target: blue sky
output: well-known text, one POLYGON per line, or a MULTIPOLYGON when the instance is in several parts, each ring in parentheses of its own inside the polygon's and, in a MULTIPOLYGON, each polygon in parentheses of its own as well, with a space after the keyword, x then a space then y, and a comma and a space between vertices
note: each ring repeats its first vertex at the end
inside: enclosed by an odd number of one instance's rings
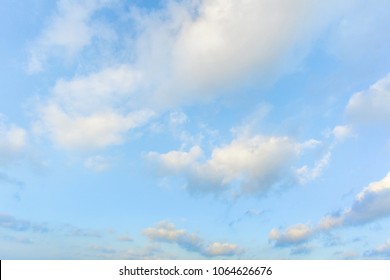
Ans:
POLYGON ((390 2, 386 0, 373 1, 247 0, 126 1, 90 0, 28 1, 22 3, 4 0, 0 12, 0 93, 0 259, 390 259, 390 26, 390 2))

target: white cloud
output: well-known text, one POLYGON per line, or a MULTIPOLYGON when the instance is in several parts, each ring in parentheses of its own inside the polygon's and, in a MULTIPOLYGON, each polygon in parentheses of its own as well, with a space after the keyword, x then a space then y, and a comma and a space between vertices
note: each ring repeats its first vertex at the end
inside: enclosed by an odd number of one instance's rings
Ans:
POLYGON ((61 80, 57 81, 48 100, 38 106, 39 119, 36 126, 42 132, 48 134, 55 143, 68 149, 85 150, 104 148, 110 145, 123 143, 124 134, 131 129, 138 127, 146 123, 155 113, 148 109, 135 109, 132 100, 135 91, 139 86, 141 79, 140 74, 127 65, 119 65, 85 76, 78 76, 69 81, 61 80))
POLYGON ((142 78, 141 74, 128 65, 123 64, 104 69, 98 72, 83 76, 77 76, 70 80, 58 80, 55 85, 52 91, 52 99, 70 112, 88 113, 105 110, 111 106, 123 107, 125 105, 131 106, 130 100, 133 98, 134 92, 140 85, 142 78))
POLYGON ((173 106, 184 103, 214 98, 232 86, 256 78, 257 82, 268 82, 284 72, 294 69, 306 54, 310 43, 324 26, 333 19, 340 9, 336 1, 323 3, 307 0, 299 0, 287 3, 281 0, 250 0, 244 1, 222 0, 170 2, 162 11, 147 13, 134 12, 134 20, 138 24, 140 32, 136 39, 137 51, 137 67, 143 70, 154 90, 151 100, 157 106, 173 106))
MULTIPOLYGON (((291 63, 289 56, 292 49, 304 51, 307 41, 312 36, 311 32, 318 29, 330 8, 311 1, 300 0, 289 3, 283 1, 251 0, 245 1, 207 0, 201 1, 196 10, 197 14, 184 23, 177 37, 172 54, 174 74, 178 82, 197 90, 206 89, 205 94, 210 94, 207 89, 213 88, 242 79, 250 73, 269 77, 269 73, 279 71, 287 59, 291 63)), ((298 57, 302 54, 298 51, 293 54, 298 57)))
POLYGON ((290 165, 292 161, 299 153, 299 145, 295 143, 287 137, 271 137, 258 135, 251 138, 239 138, 226 145, 214 148, 211 153, 211 157, 203 162, 199 161, 202 151, 198 146, 194 146, 189 152, 175 151, 171 151, 165 154, 149 153, 147 158, 153 162, 157 162, 162 170, 176 174, 180 172, 186 176, 188 180, 188 188, 194 191, 215 192, 233 191, 234 184, 239 184, 239 193, 262 193, 283 182, 290 172, 290 165))
POLYGON ((165 242, 169 243, 176 244, 186 250, 196 252, 205 256, 211 257, 220 256, 228 256, 237 255, 242 252, 238 245, 229 243, 225 243, 215 242, 209 244, 205 246, 204 240, 197 235, 193 233, 189 233, 184 230, 179 229, 178 230, 174 224, 166 221, 163 221, 158 223, 155 227, 146 228, 143 232, 150 240, 158 242, 165 242))
POLYGON ((180 111, 174 111, 169 114, 169 124, 172 126, 177 126, 185 124, 187 121, 187 115, 184 113, 180 111))
POLYGON ((307 225, 303 224, 298 224, 290 227, 286 229, 287 230, 283 233, 279 232, 279 230, 273 228, 269 234, 269 240, 273 241, 275 242, 275 246, 281 246, 279 247, 295 245, 305 242, 312 237, 314 232, 312 228, 307 225))
POLYGON ((198 146, 194 146, 188 152, 180 151, 171 151, 167 153, 163 154, 159 154, 151 151, 148 155, 148 159, 155 161, 165 170, 169 172, 179 173, 187 169, 192 168, 192 166, 196 161, 203 153, 202 149, 198 146))
POLYGON ((78 114, 68 114, 63 111, 55 104, 50 104, 45 107, 41 108, 40 112, 41 116, 41 125, 44 131, 48 133, 53 141, 60 146, 68 149, 85 150, 90 150, 104 148, 110 145, 119 144, 123 142, 124 133, 145 123, 154 114, 148 110, 142 110, 136 111, 123 115, 111 110, 102 112, 98 112, 86 116, 78 114))
POLYGON ((239 245, 227 243, 214 242, 205 248, 205 250, 204 254, 210 256, 231 256, 235 255, 240 254, 242 250, 237 246, 239 245))
POLYGON ((84 162, 84 166, 89 169, 96 172, 102 172, 107 170, 110 166, 110 160, 102 156, 97 155, 97 156, 90 157, 85 160, 84 162))
POLYGON ((390 117, 390 73, 387 76, 379 80, 369 87, 366 91, 362 91, 354 94, 350 99, 346 108, 346 113, 353 121, 358 122, 366 123, 367 122, 378 122, 389 123, 390 117))
POLYGON ((390 240, 388 240, 388 241, 374 249, 370 251, 365 252, 365 255, 368 256, 376 256, 390 258, 390 240))
POLYGON ((269 235, 269 240, 275 241, 275 246, 288 246, 306 242, 317 234, 325 233, 337 228, 348 226, 357 226, 369 223, 383 218, 390 217, 390 172, 381 180, 371 183, 358 194, 351 207, 332 215, 327 215, 323 217, 315 227, 311 228, 307 225, 301 224, 293 226, 287 229, 285 233, 281 233, 276 229, 272 229, 269 235))
POLYGON ((298 178, 299 182, 303 184, 304 183, 311 181, 315 179, 321 175, 326 167, 328 166, 331 158, 331 149, 330 149, 316 162, 315 162, 314 166, 311 168, 306 165, 303 166, 297 169, 296 171, 298 178))
POLYGON ((336 141, 340 141, 341 142, 348 138, 352 136, 353 131, 351 127, 347 125, 338 125, 333 128, 332 133, 336 141))
POLYGON ((22 156, 27 146, 27 133, 24 129, 12 124, 10 125, 6 124, 3 116, 0 113, 0 164, 5 164, 10 162, 22 156))
POLYGON ((371 183, 361 192, 357 196, 351 208, 346 211, 343 215, 344 223, 349 224, 362 224, 366 223, 385 217, 390 217, 390 171, 382 180, 371 183))
POLYGON ((39 72, 43 70, 46 60, 52 55, 67 59, 73 57, 85 47, 90 44, 92 37, 98 34, 98 30, 91 25, 90 20, 93 13, 104 5, 108 1, 102 0, 86 0, 82 1, 68 0, 59 0, 56 13, 51 18, 49 22, 40 35, 34 42, 30 50, 30 58, 27 70, 31 73, 39 72))
POLYGON ((202 245, 202 241, 197 235, 188 233, 183 230, 176 229, 175 225, 167 221, 159 222, 155 228, 152 227, 145 229, 143 232, 145 236, 154 241, 173 243, 175 243, 184 248, 191 251, 199 251, 202 245))

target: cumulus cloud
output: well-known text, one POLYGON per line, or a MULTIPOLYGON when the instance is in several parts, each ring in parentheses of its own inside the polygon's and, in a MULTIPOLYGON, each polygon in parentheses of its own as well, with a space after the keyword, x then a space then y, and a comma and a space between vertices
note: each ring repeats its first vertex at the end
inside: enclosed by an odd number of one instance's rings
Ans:
POLYGON ((174 174, 179 173, 185 174, 188 181, 188 188, 193 191, 214 192, 221 192, 233 190, 233 184, 239 184, 239 193, 249 193, 253 194, 262 193, 274 186, 284 182, 283 181, 289 173, 290 164, 299 152, 300 146, 287 137, 271 137, 259 135, 249 138, 239 138, 235 139, 229 144, 214 148, 209 159, 201 161, 203 152, 199 146, 193 146, 189 152, 177 151, 173 151, 163 154, 154 153, 154 152, 148 154, 148 159, 158 164, 161 169, 174 174))
POLYGON ((166 221, 163 221, 158 223, 155 227, 146 228, 142 233, 152 241, 160 242, 164 242, 169 243, 176 244, 186 250, 199 253, 205 256, 230 256, 240 254, 242 251, 237 244, 214 242, 206 246, 204 240, 197 235, 193 233, 189 233, 186 231, 181 229, 177 229, 174 224, 166 221))
POLYGON ((295 225, 289 228, 283 233, 276 229, 272 229, 269 234, 269 240, 274 241, 276 246, 291 246, 309 241, 313 237, 318 234, 325 233, 337 228, 348 226, 357 226, 366 224, 383 218, 390 217, 390 171, 383 179, 371 183, 357 195, 351 207, 333 214, 324 216, 314 228, 304 224, 295 225))
MULTIPOLYGON (((298 0, 286 5, 285 1, 253 0, 243 1, 223 0, 170 2, 160 10, 151 12, 132 10, 131 22, 134 28, 133 43, 126 52, 132 53, 132 59, 119 66, 108 66, 84 76, 76 76, 71 80, 59 79, 52 90, 50 98, 38 107, 40 123, 35 131, 45 131, 57 145, 70 149, 96 149, 122 143, 124 134, 129 130, 145 123, 154 112, 195 101, 214 98, 226 91, 222 89, 235 83, 241 83, 249 76, 263 77, 271 73, 282 72, 286 65, 303 57, 307 47, 317 31, 334 16, 337 5, 323 4, 307 0, 298 0)), ((91 43, 93 36, 98 36, 95 26, 91 23, 94 13, 103 7, 107 7, 108 1, 98 0, 75 1, 71 0, 60 0, 57 11, 31 49, 30 71, 40 71, 46 58, 53 50, 62 49, 70 56, 79 52, 91 43)), ((170 123, 183 124, 186 120, 184 114, 171 114, 170 123)))
POLYGON ((67 59, 71 58, 78 54, 85 47, 90 44, 93 36, 98 35, 98 29, 91 24, 90 20, 94 12, 103 6, 108 1, 104 0, 87 0, 83 1, 67 0, 60 0, 58 3, 56 13, 52 16, 47 25, 36 40, 32 44, 30 51, 30 57, 27 70, 31 73, 43 71, 46 60, 52 55, 67 59))
POLYGON ((390 73, 387 76, 379 80, 369 87, 367 90, 356 93, 351 97, 346 108, 346 112, 349 117, 354 121, 363 123, 372 122, 377 122, 388 123, 390 119, 390 112, 389 108, 390 104, 390 73))

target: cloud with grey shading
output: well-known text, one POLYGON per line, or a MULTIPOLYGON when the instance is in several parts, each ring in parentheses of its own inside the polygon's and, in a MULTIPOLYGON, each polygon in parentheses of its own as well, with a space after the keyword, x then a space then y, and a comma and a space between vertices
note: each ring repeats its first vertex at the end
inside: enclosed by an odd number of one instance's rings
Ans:
POLYGON ((376 248, 372 250, 367 250, 369 251, 364 252, 364 256, 369 257, 378 257, 383 258, 390 259, 390 240, 389 240, 383 244, 380 245, 376 248))
POLYGON ((381 219, 390 217, 390 171, 385 177, 378 181, 372 182, 359 193, 352 204, 352 206, 342 211, 338 211, 334 214, 326 215, 322 218, 316 226, 312 226, 305 224, 297 224, 289 227, 283 232, 277 229, 272 229, 269 234, 269 240, 277 247, 294 246, 305 243, 321 234, 327 233, 334 229, 349 226, 359 226, 373 222, 381 219))

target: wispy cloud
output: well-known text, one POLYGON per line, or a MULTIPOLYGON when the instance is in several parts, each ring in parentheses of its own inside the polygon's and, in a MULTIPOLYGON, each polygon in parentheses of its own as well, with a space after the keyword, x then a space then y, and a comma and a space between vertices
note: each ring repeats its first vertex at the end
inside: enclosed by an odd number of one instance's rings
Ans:
POLYGON ((28 220, 18 219, 14 216, 3 213, 0 213, 0 227, 16 231, 28 231, 39 232, 44 233, 49 231, 48 227, 46 225, 42 224, 34 223, 28 220))
POLYGON ((98 28, 91 23, 91 18, 95 11, 104 6, 107 1, 103 0, 89 0, 85 1, 61 0, 58 3, 56 13, 51 17, 46 26, 39 36, 32 44, 30 50, 30 56, 27 68, 28 72, 33 73, 39 72, 44 70, 46 62, 51 56, 59 56, 61 59, 68 60, 72 58, 90 44, 93 37, 99 35, 98 28))
POLYGON ((187 232, 181 229, 177 229, 174 224, 166 221, 162 221, 154 227, 146 228, 143 232, 146 237, 153 241, 159 242, 163 242, 175 244, 186 250, 199 253, 202 255, 211 257, 226 256, 232 256, 240 254, 242 250, 238 245, 229 243, 214 242, 210 244, 206 245, 203 239, 196 234, 187 232))

